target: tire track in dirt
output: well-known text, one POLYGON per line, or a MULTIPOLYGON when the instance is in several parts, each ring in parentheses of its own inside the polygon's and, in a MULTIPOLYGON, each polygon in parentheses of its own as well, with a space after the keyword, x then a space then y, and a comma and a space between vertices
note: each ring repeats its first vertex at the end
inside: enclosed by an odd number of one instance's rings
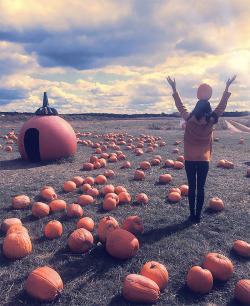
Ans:
POLYGON ((226 123, 229 130, 233 132, 238 132, 242 133, 242 132, 246 133, 250 133, 250 128, 247 127, 242 124, 239 123, 233 120, 225 120, 226 123))

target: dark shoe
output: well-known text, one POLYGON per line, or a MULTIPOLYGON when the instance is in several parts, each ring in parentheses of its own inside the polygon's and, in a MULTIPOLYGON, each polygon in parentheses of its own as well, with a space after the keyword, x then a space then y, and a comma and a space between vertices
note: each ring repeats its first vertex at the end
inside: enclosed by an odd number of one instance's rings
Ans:
POLYGON ((195 215, 190 215, 188 219, 188 221, 192 222, 192 223, 196 222, 196 218, 195 215))
POLYGON ((202 219, 202 217, 200 216, 196 216, 195 219, 196 223, 200 223, 202 219))

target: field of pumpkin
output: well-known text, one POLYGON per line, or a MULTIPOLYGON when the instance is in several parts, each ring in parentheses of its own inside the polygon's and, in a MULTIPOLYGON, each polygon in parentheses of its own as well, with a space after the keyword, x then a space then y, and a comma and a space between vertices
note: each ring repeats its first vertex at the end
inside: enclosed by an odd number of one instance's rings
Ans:
POLYGON ((59 160, 33 163, 21 159, 17 148, 18 132, 23 122, 6 122, 1 126, 0 151, 0 165, 1 169, 0 186, 1 227, 0 238, 0 305, 49 305, 52 301, 56 305, 142 305, 148 304, 162 305, 250 305, 250 234, 249 230, 250 200, 250 133, 232 133, 226 130, 215 130, 212 159, 206 185, 206 193, 202 223, 196 224, 188 222, 189 211, 187 195, 188 187, 183 161, 183 131, 178 129, 178 119, 174 119, 177 129, 149 129, 146 118, 136 126, 134 121, 118 120, 99 122, 72 122, 78 142, 76 156, 59 160))

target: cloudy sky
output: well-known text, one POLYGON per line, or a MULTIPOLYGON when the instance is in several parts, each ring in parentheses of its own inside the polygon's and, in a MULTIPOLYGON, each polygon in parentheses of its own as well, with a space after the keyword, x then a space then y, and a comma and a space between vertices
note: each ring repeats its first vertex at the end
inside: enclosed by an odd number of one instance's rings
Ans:
POLYGON ((176 110, 173 102, 171 89, 165 78, 168 74, 176 79, 177 89, 190 112, 197 100, 196 92, 200 83, 209 83, 213 88, 213 95, 210 101, 213 107, 217 105, 228 79, 237 73, 237 78, 230 88, 232 93, 227 107, 228 111, 250 110, 250 0, 89 0, 0 0, 0 111, 33 112, 42 105, 43 92, 47 92, 50 106, 56 108, 59 113, 76 113, 99 112, 131 114, 138 113, 171 113, 176 110))

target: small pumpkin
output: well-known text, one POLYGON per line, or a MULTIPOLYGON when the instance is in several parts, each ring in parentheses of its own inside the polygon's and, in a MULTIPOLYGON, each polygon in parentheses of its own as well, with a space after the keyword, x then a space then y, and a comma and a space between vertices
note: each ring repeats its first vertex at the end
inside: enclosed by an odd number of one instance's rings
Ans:
POLYGON ((117 205, 119 202, 119 196, 115 193, 107 193, 104 198, 105 201, 108 197, 109 198, 115 199, 117 205))
POLYGON ((140 181, 140 180, 144 179, 145 175, 145 173, 143 171, 139 170, 135 170, 134 176, 134 180, 140 181))
POLYGON ((38 299, 42 301, 47 301, 51 302, 55 300, 58 295, 62 292, 63 288, 63 283, 61 278, 59 274, 53 269, 49 267, 40 267, 31 272, 28 277, 25 284, 25 289, 28 294, 29 295, 34 298, 38 299))
POLYGON ((147 161, 144 161, 140 163, 140 168, 144 170, 150 169, 151 168, 151 164, 147 161))
POLYGON ((132 234, 136 236, 141 234, 143 230, 143 222, 140 217, 136 216, 128 216, 123 223, 122 227, 123 229, 128 231, 132 233, 132 234))
POLYGON ((112 198, 113 197, 109 197, 105 199, 104 198, 103 205, 103 209, 109 211, 113 210, 116 207, 117 203, 116 199, 112 198))
POLYGON ((76 187, 78 187, 82 185, 83 185, 84 179, 83 178, 79 176, 76 176, 71 179, 71 181, 73 181, 76 185, 76 187))
POLYGON ((133 257, 138 253, 139 247, 139 242, 138 240, 133 234, 126 230, 122 229, 116 229, 109 233, 107 237, 106 244, 106 249, 108 253, 112 256, 116 258, 125 259, 132 257, 133 257))
POLYGON ((115 176, 115 174, 113 170, 109 169, 105 170, 103 175, 107 178, 115 176))
POLYGON ((224 209, 224 205, 223 201, 219 198, 217 197, 213 197, 215 198, 211 198, 209 202, 209 206, 212 210, 217 211, 222 211, 224 209))
POLYGON ((22 225, 22 223, 20 219, 18 218, 9 218, 4 220, 3 220, 1 224, 1 230, 5 233, 7 233, 8 230, 11 226, 16 225, 22 225))
POLYGON ((56 220, 51 220, 53 221, 48 222, 46 226, 45 227, 45 236, 50 239, 54 239, 59 238, 62 234, 62 226, 61 222, 56 220))
POLYGON ((166 159, 164 163, 164 167, 173 167, 174 165, 174 161, 170 159, 166 159))
POLYGON ((170 193, 169 193, 168 197, 169 201, 174 202, 179 202, 181 200, 181 196, 179 192, 172 192, 170 193))
POLYGON ((42 198, 43 198, 48 201, 56 200, 57 198, 57 196, 53 187, 47 186, 46 186, 41 190, 41 194, 42 198))
POLYGON ((102 175, 98 175, 95 180, 97 184, 102 185, 103 185, 107 183, 107 179, 106 176, 102 175))
POLYGON ((238 240, 234 242, 233 247, 234 251, 241 256, 248 258, 250 258, 250 244, 246 242, 241 240, 238 240))
POLYGON ((131 168, 131 163, 128 161, 127 161, 123 163, 123 168, 131 168))
POLYGON ((99 192, 97 188, 91 188, 89 189, 88 189, 86 193, 88 194, 86 195, 89 195, 93 197, 97 197, 99 194, 99 192))
POLYGON ((30 238, 28 234, 23 232, 15 232, 10 234, 4 239, 3 248, 3 252, 6 257, 13 259, 19 259, 23 258, 29 254, 30 254, 32 250, 32 246, 30 238))
POLYGON ((180 188, 181 192, 181 195, 186 196, 188 196, 189 188, 189 186, 184 184, 184 186, 183 184, 180 188))
POLYGON ((28 234, 28 232, 27 228, 20 224, 16 225, 14 225, 9 228, 6 234, 6 236, 11 234, 12 233, 22 232, 28 234))
POLYGON ((98 225, 98 237, 101 242, 104 243, 106 242, 108 234, 113 231, 119 229, 119 225, 117 221, 114 217, 108 216, 101 219, 98 225))
POLYGON ((180 194, 181 196, 181 190, 179 189, 180 188, 174 187, 169 190, 169 194, 172 192, 176 192, 180 194))
POLYGON ((92 234, 86 229, 84 228, 81 228, 77 229, 69 236, 68 243, 70 250, 75 253, 84 253, 86 252, 92 247, 93 243, 93 238, 92 234))
POLYGON ((187 284, 188 288, 195 292, 204 294, 209 292, 212 288, 213 284, 213 278, 212 274, 208 269, 204 269, 199 266, 193 266, 189 271, 187 277, 187 284))
POLYGON ((214 279, 217 279, 221 281, 226 281, 232 276, 234 268, 232 263, 226 256, 216 253, 208 253, 205 257, 203 261, 203 267, 204 269, 208 269, 212 274, 214 279))
POLYGON ((184 156, 180 155, 177 157, 177 161, 179 161, 183 163, 184 161, 184 156))
POLYGON ((136 201, 138 204, 144 204, 148 203, 148 197, 145 193, 141 193, 137 196, 136 201))
POLYGON ((94 186, 95 181, 93 177, 88 176, 88 178, 87 176, 84 180, 84 184, 88 184, 92 186, 93 184, 94 186))
POLYGON ((78 218, 82 216, 83 215, 83 211, 82 207, 78 204, 73 204, 75 203, 71 204, 70 204, 67 209, 67 216, 70 217, 74 217, 78 218))
POLYGON ((239 300, 242 303, 246 305, 250 305, 250 280, 248 279, 242 279, 238 281, 235 286, 234 291, 235 298, 239 300))
POLYGON ((177 169, 182 169, 184 166, 183 162, 179 161, 175 161, 174 164, 174 168, 177 169))
POLYGON ((167 285, 168 281, 168 272, 165 266, 162 264, 155 261, 145 263, 141 269, 140 274, 152 280, 159 286, 160 290, 164 289, 167 285))
POLYGON ((49 205, 49 206, 52 212, 60 212, 66 210, 66 206, 67 206, 66 202, 63 200, 56 200, 52 201, 49 205))
POLYGON ((16 209, 20 209, 26 207, 30 204, 30 198, 28 196, 24 195, 20 195, 13 198, 12 202, 12 206, 16 209))
POLYGON ((84 164, 83 162, 83 168, 82 166, 83 170, 90 171, 94 169, 94 165, 93 164, 89 162, 85 162, 84 164))
POLYGON ((82 186, 82 191, 85 193, 92 188, 92 185, 88 184, 89 183, 84 183, 82 186))
POLYGON ((36 217, 41 218, 48 215, 50 211, 50 206, 45 203, 41 202, 38 202, 34 203, 31 209, 32 213, 33 216, 36 217))
POLYGON ((120 186, 120 185, 116 187, 115 186, 115 191, 114 192, 119 195, 121 192, 127 192, 126 188, 124 186, 120 186))
POLYGON ((131 275, 127 275, 124 281, 123 285, 123 289, 122 293, 125 299, 131 302, 142 303, 156 303, 159 297, 159 291, 160 289, 158 285, 152 280, 147 277, 141 275, 135 274, 129 274, 131 275))
POLYGON ((72 181, 67 181, 64 185, 64 191, 67 192, 71 192, 75 190, 76 188, 76 183, 72 181))
POLYGON ((224 168, 231 169, 235 168, 234 167, 234 164, 232 162, 226 161, 225 160, 224 167, 224 168))
POLYGON ((115 189, 114 185, 110 184, 105 186, 104 186, 102 190, 102 194, 106 195, 106 194, 110 193, 114 193, 115 189))
POLYGON ((129 193, 127 192, 122 192, 118 194, 119 202, 128 203, 131 201, 131 197, 129 193))
POLYGON ((88 195, 82 195, 80 196, 79 196, 77 201, 79 205, 89 205, 94 203, 94 198, 92 196, 88 195))
POLYGON ((89 217, 84 217, 80 219, 77 224, 77 229, 81 228, 85 228, 87 230, 91 232, 92 230, 93 232, 94 226, 95 225, 93 219, 89 217))
POLYGON ((172 179, 172 176, 169 174, 163 174, 159 176, 159 181, 161 184, 165 184, 169 183, 172 179))

